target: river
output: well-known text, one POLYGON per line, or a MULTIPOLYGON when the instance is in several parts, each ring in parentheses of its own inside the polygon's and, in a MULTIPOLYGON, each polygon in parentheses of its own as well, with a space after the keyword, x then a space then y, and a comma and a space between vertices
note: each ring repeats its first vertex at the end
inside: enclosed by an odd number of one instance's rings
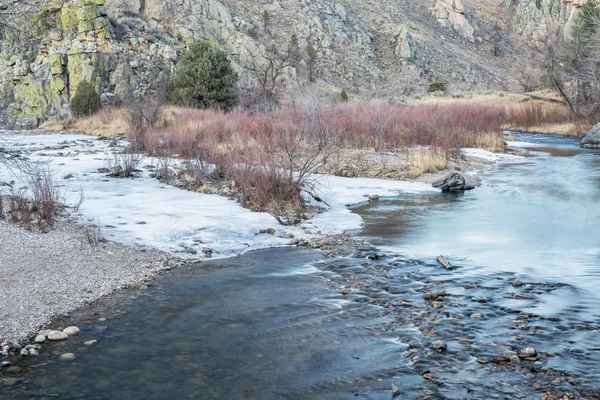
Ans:
POLYGON ((531 157, 508 159, 482 175, 483 186, 463 194, 407 194, 354 208, 366 223, 359 235, 377 246, 377 251, 329 260, 314 250, 291 248, 256 251, 238 257, 187 266, 160 277, 147 287, 122 291, 54 323, 58 326, 77 325, 83 332, 69 341, 44 345, 42 356, 24 361, 23 383, 0 393, 0 397, 10 399, 280 399, 391 399, 393 383, 403 399, 539 399, 544 392, 600 399, 600 290, 600 152, 579 149, 577 140, 564 136, 524 135, 518 136, 532 152, 531 157), (525 346, 534 346, 538 355, 525 360, 516 355, 525 346), (456 267, 447 271, 435 261, 442 254, 456 267), (58 361, 58 353, 75 352, 75 361, 58 361), (443 341, 447 348, 444 352, 430 347, 436 341, 443 341), (99 341, 89 347, 81 344, 91 339, 99 341))

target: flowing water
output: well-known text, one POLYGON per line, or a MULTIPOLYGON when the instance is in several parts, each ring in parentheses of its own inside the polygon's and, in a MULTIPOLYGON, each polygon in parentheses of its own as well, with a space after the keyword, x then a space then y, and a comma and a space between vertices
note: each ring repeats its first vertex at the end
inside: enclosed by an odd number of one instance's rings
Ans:
POLYGON ((540 399, 543 392, 572 393, 575 397, 600 398, 600 290, 600 207, 600 153, 581 150, 574 139, 560 136, 521 135, 520 140, 532 143, 533 157, 508 159, 483 176, 483 186, 463 194, 408 194, 355 208, 366 222, 360 235, 377 246, 379 252, 361 251, 350 257, 327 260, 312 250, 289 248, 252 252, 240 257, 184 267, 160 277, 149 287, 123 291, 54 324, 80 326, 83 333, 65 342, 44 345, 42 356, 21 361, 20 385, 0 390, 0 399, 211 399, 215 398, 270 399, 392 399, 392 383, 399 388, 401 399, 540 399), (536 357, 518 360, 517 350, 529 345, 537 349, 536 357), (456 268, 447 271, 434 260, 443 254, 456 268), (75 352, 75 361, 58 361, 58 353, 75 352), (446 351, 432 350, 429 346, 440 339, 448 346, 446 351), (91 339, 99 341, 90 347, 81 344, 91 339), (518 278, 523 286, 511 284, 518 278))

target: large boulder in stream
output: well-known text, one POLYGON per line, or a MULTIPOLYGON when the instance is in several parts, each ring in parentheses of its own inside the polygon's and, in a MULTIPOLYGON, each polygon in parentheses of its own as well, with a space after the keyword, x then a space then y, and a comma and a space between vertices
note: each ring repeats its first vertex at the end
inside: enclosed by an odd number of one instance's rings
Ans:
POLYGON ((585 134, 580 143, 582 148, 600 148, 600 123, 593 127, 585 134))
POLYGON ((433 182, 432 186, 436 188, 440 188, 444 192, 456 192, 473 189, 481 185, 479 178, 475 176, 463 174, 456 171, 452 171, 433 182))

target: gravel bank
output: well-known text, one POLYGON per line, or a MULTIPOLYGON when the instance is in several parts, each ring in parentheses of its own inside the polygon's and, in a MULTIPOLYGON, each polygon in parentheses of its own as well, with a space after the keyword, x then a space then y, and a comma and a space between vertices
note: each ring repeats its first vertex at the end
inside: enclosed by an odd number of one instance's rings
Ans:
POLYGON ((20 339, 31 334, 40 326, 50 321, 53 316, 69 312, 127 285, 133 285, 149 279, 161 271, 170 269, 179 264, 180 260, 164 252, 146 251, 109 242, 93 246, 86 240, 83 228, 75 222, 64 220, 57 222, 55 230, 45 234, 28 231, 0 220, 0 338, 9 339, 20 339))

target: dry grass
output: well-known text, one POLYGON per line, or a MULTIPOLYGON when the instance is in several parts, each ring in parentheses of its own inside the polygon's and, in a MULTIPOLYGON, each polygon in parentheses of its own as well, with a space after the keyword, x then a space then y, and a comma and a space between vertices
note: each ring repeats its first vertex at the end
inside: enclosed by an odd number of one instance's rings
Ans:
POLYGON ((445 151, 438 149, 421 149, 419 150, 412 150, 407 153, 407 159, 408 163, 407 174, 410 178, 416 178, 426 173, 432 173, 446 169, 448 162, 448 157, 445 151))

